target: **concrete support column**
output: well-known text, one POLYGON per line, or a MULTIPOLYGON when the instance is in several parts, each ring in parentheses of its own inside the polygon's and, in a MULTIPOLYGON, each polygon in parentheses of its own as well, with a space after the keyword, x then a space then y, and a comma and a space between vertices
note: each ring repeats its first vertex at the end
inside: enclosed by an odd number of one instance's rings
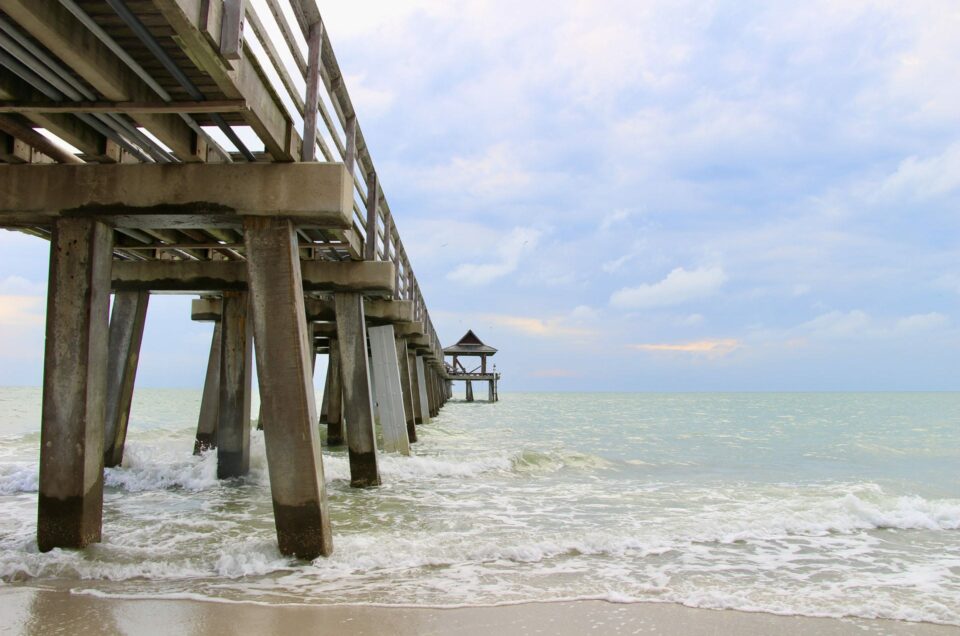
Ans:
POLYGON ((218 478, 223 479, 245 475, 249 469, 250 407, 252 375, 252 325, 248 315, 249 298, 247 292, 224 292, 222 300, 221 333, 221 354, 217 434, 218 478))
POLYGON ((307 325, 297 236, 292 222, 283 219, 246 217, 244 221, 245 244, 254 328, 265 443, 278 542, 281 553, 307 559, 330 554, 333 548, 320 447, 312 369, 314 342, 307 325))
POLYGON ((119 292, 115 294, 110 320, 107 371, 107 388, 104 448, 104 465, 110 467, 120 466, 122 461, 130 411, 149 297, 148 291, 134 292, 119 292))
POLYGON ((374 389, 385 451, 410 455, 410 449, 404 409, 402 384, 396 352, 395 335, 393 325, 369 327, 368 332, 373 364, 374 389))
POLYGON ((56 547, 78 548, 101 540, 103 493, 103 459, 109 300, 110 296, 113 231, 107 226, 90 218, 63 218, 56 221, 51 235, 43 384, 37 538, 39 550, 46 552, 56 547))
POLYGON ((326 424, 328 420, 327 416, 328 412, 329 394, 329 390, 331 379, 332 365, 329 364, 329 356, 322 397, 319 418, 319 423, 321 426, 326 424))
POLYGON ((466 402, 473 402, 474 398, 472 384, 472 380, 465 380, 466 388, 466 402))
POLYGON ((494 381, 489 379, 488 384, 488 401, 492 403, 495 401, 494 381))
POLYGON ((337 292, 334 296, 343 396, 351 474, 351 485, 355 487, 375 486, 381 484, 378 470, 373 406, 369 376, 363 297, 359 293, 337 292))
POLYGON ((413 403, 413 396, 409 360, 406 342, 402 337, 395 337, 395 344, 396 354, 400 376, 402 393, 404 414, 407 431, 408 439, 410 443, 415 443, 417 439, 413 403))
POLYGON ((324 399, 327 405, 327 446, 338 446, 343 445, 345 441, 342 404, 342 373, 338 340, 331 338, 328 362, 328 382, 325 388, 324 399))
POLYGON ((417 376, 419 411, 422 423, 429 423, 430 419, 429 405, 426 384, 426 376, 423 357, 416 354, 415 362, 416 378, 417 376))
POLYGON ((216 447, 217 437, 217 427, 219 416, 219 403, 222 331, 219 319, 214 325, 213 333, 201 403, 194 449, 194 455, 198 455, 202 452, 216 447))
POLYGON ((430 408, 430 414, 431 418, 436 417, 439 413, 436 389, 436 374, 434 369, 428 365, 425 370, 427 375, 428 403, 430 408))
POLYGON ((415 351, 408 349, 407 356, 411 382, 411 402, 413 409, 415 424, 424 424, 422 405, 420 399, 420 382, 417 367, 417 357, 415 351))

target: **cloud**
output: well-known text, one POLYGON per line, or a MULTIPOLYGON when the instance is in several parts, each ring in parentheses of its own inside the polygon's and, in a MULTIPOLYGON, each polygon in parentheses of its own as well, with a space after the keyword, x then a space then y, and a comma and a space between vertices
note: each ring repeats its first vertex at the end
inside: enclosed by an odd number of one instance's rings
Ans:
POLYGON ((906 197, 922 200, 949 195, 960 189, 960 143, 955 143, 938 155, 922 158, 915 156, 908 157, 901 162, 894 173, 885 179, 877 190, 874 199, 880 201, 896 197, 906 197))
POLYGON ((627 345, 631 348, 640 351, 691 354, 712 357, 723 357, 742 346, 739 340, 731 338, 721 339, 705 340, 681 343, 667 343, 639 344, 627 345))
POLYGON ((571 369, 561 368, 549 368, 547 369, 543 369, 535 370, 529 373, 530 377, 537 378, 569 378, 580 377, 580 373, 571 369))
POLYGON ((899 319, 896 323, 896 331, 903 333, 908 332, 928 331, 945 326, 950 322, 946 315, 936 312, 912 315, 899 319))
POLYGON ((12 295, 0 295, 0 326, 8 328, 31 327, 44 324, 44 298, 36 296, 12 295))
POLYGON ((34 282, 20 276, 12 275, 0 280, 0 296, 46 296, 46 284, 34 282))
POLYGON ((413 176, 425 190, 437 192, 447 192, 484 199, 500 199, 508 198, 525 190, 533 181, 533 176, 518 159, 519 149, 502 142, 486 147, 482 153, 469 156, 455 156, 446 163, 418 170, 413 176))
POLYGON ((561 338, 588 339, 596 336, 597 332, 592 328, 578 325, 569 317, 558 317, 545 319, 533 317, 498 314, 487 314, 480 317, 504 328, 526 335, 543 338, 561 338))
POLYGON ((491 263, 477 264, 464 264, 460 265, 447 275, 447 279, 470 285, 484 285, 515 271, 526 253, 535 249, 541 235, 540 231, 532 228, 517 227, 512 230, 501 242, 496 250, 497 260, 491 263))
POLYGON ((689 271, 681 267, 673 270, 662 281, 652 284, 644 284, 630 288, 623 288, 613 293, 610 299, 611 305, 624 308, 648 308, 675 305, 701 299, 716 294, 728 278, 721 267, 704 267, 689 271))
POLYGON ((834 311, 828 312, 800 325, 800 330, 807 332, 813 336, 821 338, 846 338, 854 336, 863 336, 869 334, 872 323, 870 316, 861 310, 853 310, 848 312, 834 311))

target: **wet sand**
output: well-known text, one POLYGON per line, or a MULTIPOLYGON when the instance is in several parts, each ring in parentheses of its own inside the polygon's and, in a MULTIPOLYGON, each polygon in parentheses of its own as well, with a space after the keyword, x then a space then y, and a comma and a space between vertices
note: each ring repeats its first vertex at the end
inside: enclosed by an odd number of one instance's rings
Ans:
POLYGON ((619 604, 597 601, 585 601, 442 609, 362 606, 355 605, 287 606, 172 600, 107 599, 54 590, 15 586, 0 587, 0 634, 134 634, 141 636, 172 634, 212 636, 242 634, 420 635, 503 636, 514 634, 681 634, 693 636, 726 634, 751 635, 781 634, 819 636, 870 634, 941 636, 960 634, 958 627, 884 620, 812 618, 723 610, 717 611, 661 603, 619 604))

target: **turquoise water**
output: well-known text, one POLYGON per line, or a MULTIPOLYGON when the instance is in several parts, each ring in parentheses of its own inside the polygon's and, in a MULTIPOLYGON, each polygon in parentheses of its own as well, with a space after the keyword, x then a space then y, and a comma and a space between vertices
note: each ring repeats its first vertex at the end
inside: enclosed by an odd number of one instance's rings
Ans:
POLYGON ((191 456, 200 392, 141 390, 136 393, 124 467, 107 471, 103 543, 83 551, 37 552, 35 542, 39 398, 38 389, 0 389, 0 578, 4 585, 67 585, 80 594, 244 600, 273 603, 364 603, 445 606, 596 597, 618 602, 668 602, 803 615, 881 617, 960 624, 960 393, 776 394, 504 394, 498 404, 451 402, 431 424, 421 426, 413 457, 381 456, 382 488, 351 490, 345 452, 323 448, 335 541, 335 555, 306 564, 283 558, 276 550, 262 437, 254 433, 251 474, 242 480, 216 481, 214 455, 191 456))

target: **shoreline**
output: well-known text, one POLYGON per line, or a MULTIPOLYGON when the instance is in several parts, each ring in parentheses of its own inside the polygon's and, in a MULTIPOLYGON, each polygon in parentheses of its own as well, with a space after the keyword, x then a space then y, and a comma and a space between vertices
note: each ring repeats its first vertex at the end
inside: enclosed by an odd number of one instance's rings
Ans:
POLYGON ((246 633, 271 634, 304 633, 427 635, 454 634, 469 636, 541 633, 574 635, 596 630, 605 634, 682 634, 694 636, 724 634, 761 635, 781 632, 802 636, 870 634, 941 636, 960 634, 960 626, 881 619, 825 618, 697 608, 670 603, 620 603, 598 600, 535 602, 483 606, 427 607, 371 605, 274 605, 253 601, 222 602, 188 599, 149 599, 115 598, 72 593, 67 589, 53 589, 16 585, 0 585, 0 631, 7 633, 136 634, 140 636, 169 633, 207 635, 246 633))

